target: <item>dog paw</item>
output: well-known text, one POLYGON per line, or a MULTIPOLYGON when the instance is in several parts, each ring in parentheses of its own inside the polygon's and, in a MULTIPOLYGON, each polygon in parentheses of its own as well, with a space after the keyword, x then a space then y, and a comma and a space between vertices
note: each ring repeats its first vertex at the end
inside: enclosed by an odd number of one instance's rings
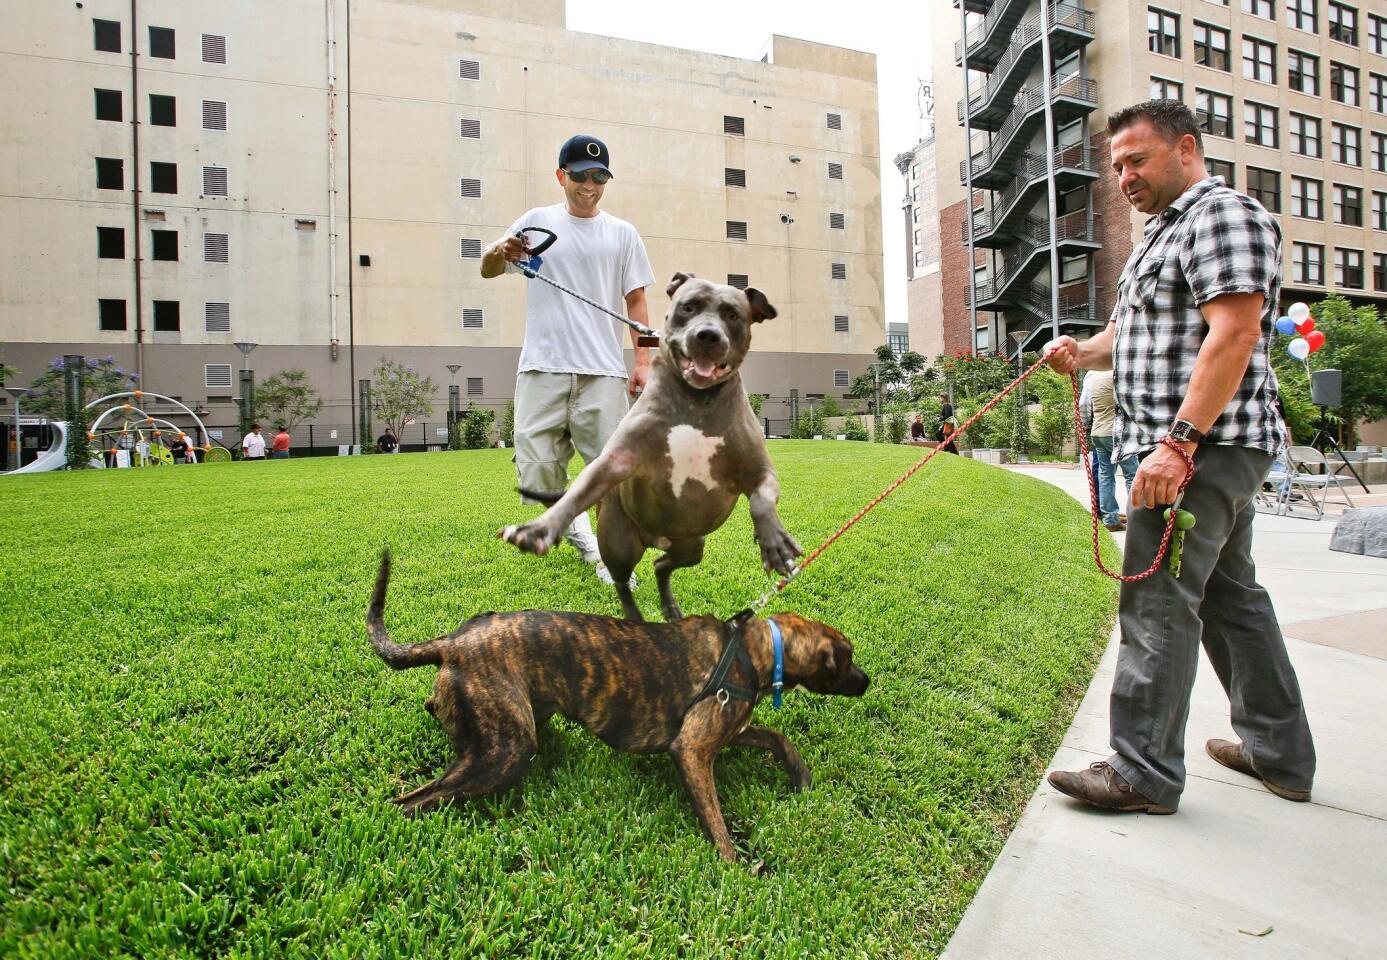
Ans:
POLYGON ((789 575, 793 570, 796 558, 802 555, 803 551, 798 544, 788 533, 781 529, 760 538, 763 568, 768 571, 774 571, 783 575, 789 575))
POLYGON ((514 545, 523 552, 544 556, 553 546, 556 539, 543 527, 535 523, 526 524, 510 526, 501 531, 500 536, 505 541, 514 545))

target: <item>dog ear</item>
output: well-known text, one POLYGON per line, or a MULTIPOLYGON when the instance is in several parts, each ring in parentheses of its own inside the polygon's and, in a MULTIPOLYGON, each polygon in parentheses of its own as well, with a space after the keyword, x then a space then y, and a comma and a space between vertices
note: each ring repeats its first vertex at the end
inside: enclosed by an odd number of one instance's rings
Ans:
POLYGON ((826 675, 833 675, 837 669, 835 645, 831 637, 824 637, 817 646, 815 656, 826 675))
POLYGON ((695 277, 692 273, 676 272, 673 276, 669 284, 666 289, 666 295, 672 297, 677 289, 686 281, 695 277))
POLYGON ((748 287, 744 292, 747 297, 750 308, 751 321, 755 323, 774 318, 778 315, 776 308, 770 303, 762 292, 755 288, 748 287))

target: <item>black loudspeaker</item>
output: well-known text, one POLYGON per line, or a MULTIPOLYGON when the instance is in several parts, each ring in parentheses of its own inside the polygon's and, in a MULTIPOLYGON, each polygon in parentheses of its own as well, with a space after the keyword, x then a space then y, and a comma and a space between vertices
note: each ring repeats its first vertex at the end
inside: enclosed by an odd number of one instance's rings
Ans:
POLYGON ((1314 404, 1329 407, 1337 407, 1341 405, 1342 399, 1342 371, 1337 368, 1311 372, 1311 399, 1314 404))
POLYGON ((369 267, 371 264, 371 258, 369 254, 361 254, 359 257, 359 264, 363 267, 369 267))

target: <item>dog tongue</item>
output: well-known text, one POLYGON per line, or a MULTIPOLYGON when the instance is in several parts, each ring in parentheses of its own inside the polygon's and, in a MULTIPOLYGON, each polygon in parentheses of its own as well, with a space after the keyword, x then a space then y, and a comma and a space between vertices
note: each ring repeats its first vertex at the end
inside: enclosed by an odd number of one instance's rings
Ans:
POLYGON ((707 360, 693 359, 693 365, 696 373, 701 377, 706 378, 710 378, 714 377, 716 370, 716 363, 707 360))

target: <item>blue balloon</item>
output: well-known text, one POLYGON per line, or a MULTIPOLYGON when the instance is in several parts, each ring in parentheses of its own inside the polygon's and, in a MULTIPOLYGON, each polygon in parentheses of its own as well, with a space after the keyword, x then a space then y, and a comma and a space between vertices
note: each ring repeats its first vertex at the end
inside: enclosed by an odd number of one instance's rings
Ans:
POLYGON ((1278 332, 1284 335, 1294 335, 1296 332, 1296 326, 1294 321, 1288 316, 1282 316, 1277 320, 1275 325, 1278 332))

